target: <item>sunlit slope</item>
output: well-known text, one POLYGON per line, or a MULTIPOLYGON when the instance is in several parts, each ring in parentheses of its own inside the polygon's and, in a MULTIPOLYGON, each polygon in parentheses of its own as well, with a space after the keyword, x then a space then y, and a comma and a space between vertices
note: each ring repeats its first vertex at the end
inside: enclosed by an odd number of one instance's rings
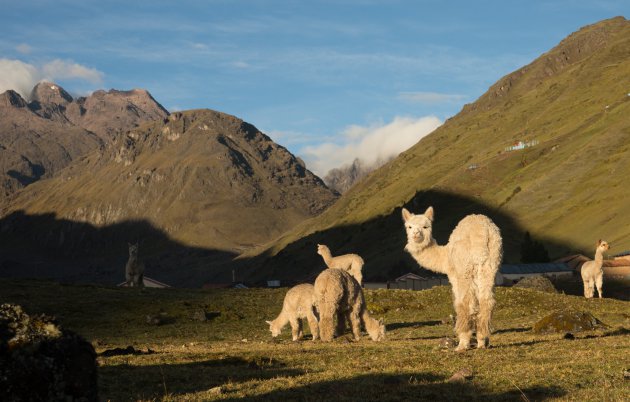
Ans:
MULTIPOLYGON (((466 105, 461 112, 396 159, 380 169, 347 193, 322 215, 306 222, 270 246, 269 254, 273 255, 289 244, 312 233, 339 227, 354 227, 397 214, 403 205, 420 212, 430 204, 436 208, 438 230, 447 234, 454 225, 439 204, 444 197, 418 197, 421 193, 449 194, 462 199, 463 207, 482 206, 483 212, 509 217, 513 225, 501 228, 506 239, 506 259, 519 260, 519 245, 523 231, 528 230, 540 239, 554 242, 549 248, 552 256, 579 248, 591 253, 595 241, 600 237, 612 242, 615 250, 630 249, 630 226, 627 219, 630 203, 625 177, 630 171, 630 22, 619 16, 584 28, 566 38, 559 45, 530 64, 501 79, 473 104, 466 105), (509 152, 504 149, 519 141, 538 141, 537 145, 509 152)), ((355 244, 350 241, 341 248, 363 249, 379 258, 388 253, 378 241, 371 245, 355 244)), ((375 239, 383 238, 382 227, 370 225, 375 239)), ((360 236, 364 241, 370 236, 360 236)))

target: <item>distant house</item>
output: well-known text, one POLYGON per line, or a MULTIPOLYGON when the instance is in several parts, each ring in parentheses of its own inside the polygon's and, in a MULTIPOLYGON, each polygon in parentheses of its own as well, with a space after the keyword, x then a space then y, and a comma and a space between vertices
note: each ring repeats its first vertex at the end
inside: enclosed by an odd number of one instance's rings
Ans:
MULTIPOLYGON (((143 280, 144 287, 151 288, 169 288, 172 287, 168 285, 151 278, 145 276, 144 275, 143 280)), ((120 283, 116 286, 123 287, 129 287, 129 285, 127 281, 120 283)))
POLYGON ((565 263, 561 262, 556 262, 552 263, 543 263, 521 264, 502 264, 499 271, 504 281, 508 280, 514 282, 526 277, 536 276, 540 275, 550 277, 572 276, 575 271, 565 263))
POLYGON ((280 280, 267 280, 267 287, 280 287, 280 280))
POLYGON ((518 140, 511 145, 505 148, 505 152, 509 152, 513 151, 520 150, 537 145, 539 142, 538 140, 524 141, 518 140))

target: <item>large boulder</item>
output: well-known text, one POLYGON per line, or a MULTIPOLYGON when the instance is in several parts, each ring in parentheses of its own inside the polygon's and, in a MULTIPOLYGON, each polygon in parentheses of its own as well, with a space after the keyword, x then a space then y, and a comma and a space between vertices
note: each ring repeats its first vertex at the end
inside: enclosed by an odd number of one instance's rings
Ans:
POLYGON ((557 293, 557 291, 550 279, 544 276, 540 275, 535 275, 537 276, 526 277, 522 279, 513 286, 515 287, 526 288, 545 292, 552 293, 557 293))
POLYGON ((75 333, 62 329, 53 318, 44 315, 28 316, 19 305, 3 304, 0 307, 0 400, 5 401, 97 401, 97 375, 96 354, 91 344, 75 333))
POLYGON ((578 332, 606 328, 607 326, 588 312, 573 310, 559 310, 543 318, 534 324, 532 330, 536 333, 555 333, 578 332))

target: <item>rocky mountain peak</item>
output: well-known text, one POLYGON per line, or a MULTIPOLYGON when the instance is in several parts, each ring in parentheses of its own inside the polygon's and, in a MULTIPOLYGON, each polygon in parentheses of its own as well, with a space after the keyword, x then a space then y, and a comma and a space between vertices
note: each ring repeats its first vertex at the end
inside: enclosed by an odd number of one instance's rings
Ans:
POLYGON ((37 84, 33 89, 30 96, 31 102, 38 102, 41 104, 50 104, 63 105, 73 101, 73 97, 60 86, 54 83, 44 81, 37 84))
POLYGON ((8 90, 1 94, 0 95, 0 107, 12 107, 23 108, 27 106, 26 102, 16 91, 12 90, 8 90))

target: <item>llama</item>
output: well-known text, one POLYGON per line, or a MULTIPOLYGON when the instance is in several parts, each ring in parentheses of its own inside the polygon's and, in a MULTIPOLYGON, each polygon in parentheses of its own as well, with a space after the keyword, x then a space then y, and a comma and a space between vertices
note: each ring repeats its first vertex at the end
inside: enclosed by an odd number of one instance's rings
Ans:
POLYGON ((474 325, 476 324, 477 338, 477 348, 489 347, 490 325, 492 313, 495 303, 493 290, 496 276, 502 257, 502 239, 498 227, 485 215, 469 215, 461 220, 451 234, 447 245, 439 246, 432 236, 432 225, 434 217, 433 207, 429 207, 424 214, 415 215, 403 208, 402 213, 407 235, 407 244, 405 248, 422 267, 447 275, 452 286, 453 300, 456 316, 455 330, 459 339, 457 351, 462 351, 469 348, 474 325))
POLYGON ((325 245, 318 244, 317 253, 322 256, 323 259, 328 268, 341 269, 351 274, 361 286, 362 282, 362 268, 364 264, 364 260, 357 254, 347 254, 334 257, 332 255, 329 248, 325 245))
POLYGON ((584 296, 591 299, 594 295, 594 287, 597 287, 599 298, 603 297, 602 289, 603 281, 603 253, 611 247, 607 242, 600 239, 597 243, 596 247, 595 260, 584 262, 581 268, 581 276, 583 280, 584 288, 584 296))
POLYGON ((272 321, 265 321, 269 324, 271 333, 274 338, 280 335, 282 328, 289 322, 292 330, 292 340, 297 341, 303 337, 301 317, 307 319, 313 340, 318 339, 319 330, 317 318, 314 313, 314 287, 310 284, 301 284, 292 288, 286 293, 283 304, 283 308, 277 318, 272 321))
POLYGON ((334 317, 338 315, 338 325, 346 317, 350 321, 355 342, 360 340, 360 327, 362 322, 372 341, 384 340, 385 334, 385 327, 382 321, 372 318, 368 312, 361 287, 354 277, 343 269, 325 269, 316 279, 314 287, 315 291, 316 304, 320 315, 320 334, 321 340, 327 342, 332 341, 334 332, 334 317))
POLYGON ((126 280, 127 284, 131 287, 143 287, 144 285, 143 278, 145 266, 143 262, 139 262, 138 257, 138 243, 134 244, 128 243, 129 251, 129 258, 126 264, 126 280))

